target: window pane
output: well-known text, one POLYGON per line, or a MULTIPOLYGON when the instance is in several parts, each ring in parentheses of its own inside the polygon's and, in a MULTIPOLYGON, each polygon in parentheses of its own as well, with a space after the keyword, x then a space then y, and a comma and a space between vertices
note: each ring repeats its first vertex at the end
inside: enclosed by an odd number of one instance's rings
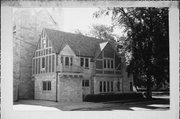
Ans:
POLYGON ((68 66, 69 66, 69 57, 65 57, 65 65, 68 66))
POLYGON ((46 56, 46 69, 45 67, 46 70, 46 74, 48 71, 48 56, 46 56))
POLYGON ((106 68, 106 60, 104 58, 104 68, 106 68))
POLYGON ((119 92, 120 90, 120 82, 118 80, 117 84, 117 88, 119 92))
POLYGON ((131 81, 130 84, 130 91, 133 91, 133 86, 131 81))
POLYGON ((63 65, 63 56, 61 56, 61 62, 63 65))
POLYGON ((45 68, 45 57, 43 57, 42 60, 42 68, 45 68))
POLYGON ((38 58, 38 73, 40 73, 40 58, 38 58))
POLYGON ((51 90, 51 82, 50 81, 46 82, 48 83, 48 90, 51 90))
POLYGON ((82 80, 82 85, 84 88, 84 80, 82 80))
POLYGON ((49 48, 49 54, 51 54, 51 48, 49 48))
POLYGON ((46 90, 46 82, 43 81, 43 90, 46 90))
POLYGON ((54 68, 55 62, 54 64, 55 60, 55 55, 53 55, 52 58, 52 72, 54 72, 54 68))
POLYGON ((111 60, 111 68, 113 68, 113 60, 111 60))
POLYGON ((85 60, 85 67, 89 67, 89 59, 87 57, 85 60))
POLYGON ((108 61, 108 66, 106 67, 110 68, 110 60, 106 60, 108 61))
POLYGON ((113 91, 113 81, 111 81, 111 91, 113 91))
POLYGON ((102 81, 100 81, 100 92, 102 92, 102 81))
POLYGON ((51 56, 49 56, 49 72, 51 72, 51 56))
POLYGON ((104 92, 106 92, 106 82, 104 80, 104 92))
POLYGON ((38 59, 35 59, 36 63, 35 70, 35 74, 37 74, 38 64, 38 59))
POLYGON ((80 58, 80 66, 83 66, 84 64, 84 58, 80 58))
POLYGON ((46 49, 46 56, 48 53, 48 49, 46 49))
POLYGON ((85 87, 88 87, 89 85, 89 80, 85 80, 85 87))
POLYGON ((72 67, 73 62, 73 58, 71 56, 70 60, 70 64, 72 67))
POLYGON ((108 90, 108 93, 110 88, 108 87, 110 87, 109 82, 108 80, 107 85, 107 92, 108 90))

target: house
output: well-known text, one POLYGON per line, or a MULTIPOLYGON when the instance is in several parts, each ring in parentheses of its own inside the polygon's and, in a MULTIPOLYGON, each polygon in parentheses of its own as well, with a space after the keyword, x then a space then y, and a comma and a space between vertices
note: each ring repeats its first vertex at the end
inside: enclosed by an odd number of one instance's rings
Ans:
POLYGON ((64 32, 45 28, 42 32, 33 57, 32 62, 32 79, 34 80, 35 86, 34 93, 35 91, 35 99, 49 100, 58 101, 74 101, 72 102, 82 101, 83 96, 90 94, 97 94, 120 93, 128 93, 132 92, 133 79, 132 76, 128 76, 126 70, 125 59, 123 55, 118 55, 112 43, 105 41, 81 35, 69 33, 64 32))

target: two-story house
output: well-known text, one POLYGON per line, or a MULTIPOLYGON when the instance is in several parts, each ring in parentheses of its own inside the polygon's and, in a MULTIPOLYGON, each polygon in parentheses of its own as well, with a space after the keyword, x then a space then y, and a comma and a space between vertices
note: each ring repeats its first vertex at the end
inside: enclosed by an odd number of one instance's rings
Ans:
POLYGON ((123 55, 118 55, 112 43, 102 40, 81 35, 77 34, 68 33, 56 30, 48 29, 43 29, 36 49, 32 61, 32 78, 35 83, 35 99, 51 100, 56 101, 82 101, 83 96, 90 94, 97 94, 120 93, 127 93, 132 92, 133 79, 132 76, 128 76, 126 70, 125 59, 123 55))

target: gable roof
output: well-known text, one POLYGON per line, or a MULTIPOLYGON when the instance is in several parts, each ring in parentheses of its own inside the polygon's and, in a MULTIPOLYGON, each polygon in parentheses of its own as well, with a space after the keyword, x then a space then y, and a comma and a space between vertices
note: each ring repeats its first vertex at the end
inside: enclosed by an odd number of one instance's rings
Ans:
POLYGON ((47 29, 49 28, 44 28, 44 30, 46 33, 49 39, 52 43, 53 46, 56 53, 60 53, 63 48, 68 44, 70 47, 74 52, 77 56, 94 57, 96 57, 104 48, 109 42, 107 41, 102 40, 86 36, 85 36, 78 34, 69 33, 57 30, 47 29))

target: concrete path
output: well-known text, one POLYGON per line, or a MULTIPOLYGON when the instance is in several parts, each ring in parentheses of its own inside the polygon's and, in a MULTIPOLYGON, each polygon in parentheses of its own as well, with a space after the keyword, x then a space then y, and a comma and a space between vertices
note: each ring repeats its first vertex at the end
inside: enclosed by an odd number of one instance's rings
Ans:
POLYGON ((70 102, 63 102, 65 103, 57 102, 48 101, 36 100, 20 100, 19 102, 15 102, 13 109, 16 111, 35 111, 33 110, 42 111, 82 111, 96 111, 119 110, 129 110, 133 111, 138 110, 168 110, 169 108, 169 100, 167 96, 162 98, 157 98, 153 100, 148 101, 142 100, 144 101, 132 100, 124 100, 118 101, 100 102, 96 103, 90 102, 80 102, 76 103, 70 102))

